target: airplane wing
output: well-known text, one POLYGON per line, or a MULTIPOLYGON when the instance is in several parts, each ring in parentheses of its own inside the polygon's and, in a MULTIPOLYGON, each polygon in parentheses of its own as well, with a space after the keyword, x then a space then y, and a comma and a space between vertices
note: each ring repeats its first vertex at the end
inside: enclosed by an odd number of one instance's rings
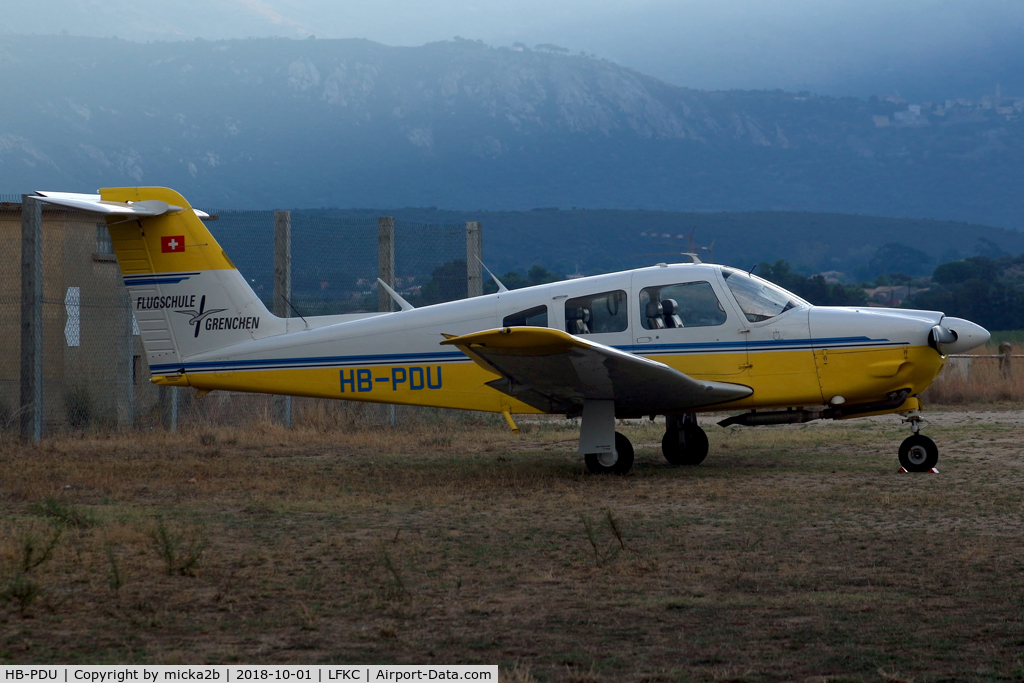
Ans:
POLYGON ((617 417, 638 417, 646 415, 686 412, 695 408, 733 401, 751 395, 752 389, 744 385, 696 380, 662 363, 628 353, 550 328, 514 327, 486 331, 449 338, 441 344, 456 346, 481 367, 502 377, 487 384, 545 412, 576 412, 587 399, 614 400, 617 417))

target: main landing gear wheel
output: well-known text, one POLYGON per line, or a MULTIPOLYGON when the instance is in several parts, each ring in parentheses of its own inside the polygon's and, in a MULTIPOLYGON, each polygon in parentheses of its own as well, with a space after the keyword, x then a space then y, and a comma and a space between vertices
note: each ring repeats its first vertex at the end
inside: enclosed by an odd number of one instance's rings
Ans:
POLYGON ((708 453, 709 445, 707 436, 703 429, 694 422, 687 421, 673 424, 673 420, 667 429, 662 441, 662 449, 664 457, 672 466, 695 466, 703 462, 708 453))
POLYGON ((926 472, 935 467, 938 459, 938 448, 932 439, 920 434, 913 434, 902 442, 899 449, 899 461, 903 468, 910 472, 926 472))
POLYGON ((634 460, 634 450, 629 440, 622 433, 615 432, 615 448, 613 453, 585 454, 585 462, 588 470, 594 474, 626 474, 632 467, 634 460))

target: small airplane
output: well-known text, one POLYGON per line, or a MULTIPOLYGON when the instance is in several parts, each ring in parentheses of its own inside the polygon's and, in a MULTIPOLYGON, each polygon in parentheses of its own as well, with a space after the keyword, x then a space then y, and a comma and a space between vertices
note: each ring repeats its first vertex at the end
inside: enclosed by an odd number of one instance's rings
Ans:
POLYGON ((173 190, 155 187, 101 189, 97 195, 39 192, 40 201, 104 215, 156 385, 366 401, 501 413, 515 432, 514 414, 552 413, 581 418, 579 449, 590 472, 625 474, 633 465, 634 451, 628 439, 615 431, 616 419, 666 416, 662 453, 672 465, 698 465, 708 454, 708 438, 695 419, 698 412, 743 410, 719 425, 770 425, 887 414, 900 414, 913 432, 898 448, 899 461, 907 471, 928 471, 936 465, 939 449, 921 432, 921 394, 942 370, 948 354, 963 352, 988 342, 989 332, 972 322, 931 311, 814 306, 786 290, 740 269, 700 263, 665 264, 508 291, 500 283, 496 294, 416 308, 381 281, 401 311, 286 319, 271 315, 202 222, 204 215, 173 190))

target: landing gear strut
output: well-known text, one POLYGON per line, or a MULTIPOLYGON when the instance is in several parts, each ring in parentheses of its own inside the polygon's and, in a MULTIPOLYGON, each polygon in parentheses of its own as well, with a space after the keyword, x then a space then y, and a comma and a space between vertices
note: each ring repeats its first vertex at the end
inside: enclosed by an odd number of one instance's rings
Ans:
POLYGON ((699 465, 707 456, 709 447, 707 435, 697 423, 694 412, 681 415, 666 415, 666 432, 662 441, 662 448, 664 456, 671 465, 678 466, 692 466, 699 465))
POLYGON ((585 454, 585 462, 588 470, 594 474, 626 474, 632 467, 634 460, 634 449, 629 440, 622 433, 615 432, 614 439, 615 446, 613 452, 607 453, 591 453, 585 454))
POLYGON ((920 415, 915 410, 905 420, 910 423, 913 434, 901 443, 898 454, 899 460, 903 468, 910 472, 926 472, 935 467, 938 459, 938 449, 934 441, 920 433, 921 425, 920 415))

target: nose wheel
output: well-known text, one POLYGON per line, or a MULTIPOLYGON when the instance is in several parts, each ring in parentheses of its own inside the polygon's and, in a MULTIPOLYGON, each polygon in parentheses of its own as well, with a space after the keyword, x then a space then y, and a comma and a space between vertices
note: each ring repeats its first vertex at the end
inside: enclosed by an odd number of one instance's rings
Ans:
POLYGON ((935 467, 938 459, 938 450, 936 444, 929 437, 919 434, 915 434, 904 440, 899 449, 899 462, 908 472, 926 472, 935 467))
POLYGON ((708 438, 704 430, 696 423, 696 414, 691 413, 682 415, 672 415, 666 416, 666 432, 662 441, 663 455, 670 464, 676 466, 693 466, 698 465, 706 458, 709 448, 708 438))
POLYGON ((936 466, 938 458, 938 449, 934 441, 928 437, 920 434, 920 423, 921 419, 919 415, 913 414, 907 419, 914 433, 902 442, 899 449, 898 456, 901 466, 909 472, 927 472, 936 466))

